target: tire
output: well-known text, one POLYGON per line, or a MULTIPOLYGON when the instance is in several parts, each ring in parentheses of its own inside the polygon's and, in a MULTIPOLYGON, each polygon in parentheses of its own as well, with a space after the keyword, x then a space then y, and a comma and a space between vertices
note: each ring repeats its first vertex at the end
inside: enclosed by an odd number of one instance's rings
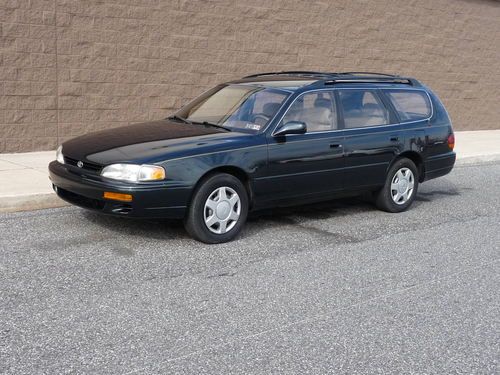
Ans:
POLYGON ((190 236, 199 241, 210 244, 221 243, 230 241, 238 235, 246 221, 248 213, 248 194, 246 189, 242 182, 234 176, 229 174, 219 173, 208 177, 201 181, 194 193, 184 223, 186 230, 190 236))
POLYGON ((382 189, 375 193, 375 203, 378 208, 384 211, 393 213, 402 212, 409 208, 415 199, 418 188, 418 170, 414 163, 410 159, 404 158, 399 159, 392 165, 387 174, 385 183, 382 189))

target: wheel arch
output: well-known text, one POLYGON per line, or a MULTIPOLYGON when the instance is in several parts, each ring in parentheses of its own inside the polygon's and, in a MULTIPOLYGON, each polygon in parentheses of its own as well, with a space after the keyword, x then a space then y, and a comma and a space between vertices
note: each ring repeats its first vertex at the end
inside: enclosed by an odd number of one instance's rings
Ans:
POLYGON ((424 161, 421 155, 418 153, 414 151, 405 151, 400 154, 397 155, 391 163, 388 168, 388 171, 396 161, 401 159, 404 158, 410 159, 414 163, 417 168, 419 178, 417 179, 420 183, 424 181, 425 177, 425 166, 424 161))
POLYGON ((197 190, 201 184, 205 180, 211 176, 216 174, 223 173, 229 174, 237 178, 241 181, 245 188, 248 196, 249 208, 253 207, 252 206, 253 200, 253 194, 250 177, 246 171, 239 167, 230 165, 226 165, 213 168, 203 174, 198 180, 195 185, 193 189, 190 197, 188 202, 191 202, 194 194, 197 190))

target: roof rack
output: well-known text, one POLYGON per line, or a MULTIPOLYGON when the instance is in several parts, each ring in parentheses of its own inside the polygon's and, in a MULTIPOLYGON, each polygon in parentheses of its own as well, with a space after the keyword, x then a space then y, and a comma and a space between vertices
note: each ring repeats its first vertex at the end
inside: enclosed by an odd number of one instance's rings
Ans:
POLYGON ((334 76, 343 73, 329 73, 325 72, 307 71, 281 71, 279 72, 271 72, 259 73, 243 77, 244 78, 253 78, 262 76, 277 75, 290 75, 311 76, 334 76))
POLYGON ((332 79, 324 82, 325 85, 330 85, 342 83, 393 83, 406 84, 414 86, 418 86, 418 82, 416 80, 409 78, 396 76, 392 77, 381 77, 373 78, 362 76, 363 77, 347 78, 341 77, 332 79))
POLYGON ((243 77, 246 78, 254 78, 262 76, 283 75, 295 75, 305 77, 314 77, 325 80, 324 85, 331 85, 341 83, 393 83, 406 84, 414 86, 420 86, 419 82, 413 78, 401 77, 403 76, 389 74, 372 72, 326 72, 304 71, 283 71, 279 72, 272 72, 260 73, 243 77))
POLYGON ((401 77, 398 75, 388 74, 384 73, 370 72, 344 72, 341 74, 356 75, 364 75, 377 76, 396 77, 401 77))

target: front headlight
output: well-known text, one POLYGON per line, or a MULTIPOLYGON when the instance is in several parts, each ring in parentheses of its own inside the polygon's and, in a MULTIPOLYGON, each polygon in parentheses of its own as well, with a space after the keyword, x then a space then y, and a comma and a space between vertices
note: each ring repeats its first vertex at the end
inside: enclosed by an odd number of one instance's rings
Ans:
POLYGON ((64 158, 62 151, 62 145, 61 145, 57 148, 56 153, 56 159, 59 163, 63 164, 65 163, 64 158))
POLYGON ((101 176, 112 179, 132 182, 153 181, 165 179, 165 171, 163 167, 154 165, 146 165, 124 164, 112 164, 102 169, 101 176))

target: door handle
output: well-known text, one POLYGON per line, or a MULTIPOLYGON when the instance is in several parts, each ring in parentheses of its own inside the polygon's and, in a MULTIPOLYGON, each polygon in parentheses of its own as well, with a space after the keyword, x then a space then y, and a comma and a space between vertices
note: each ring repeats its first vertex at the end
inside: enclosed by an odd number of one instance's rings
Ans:
POLYGON ((342 144, 332 143, 331 145, 330 143, 330 148, 342 148, 342 144))
POLYGON ((393 142, 397 142, 399 141, 399 137, 395 136, 394 136, 390 138, 390 141, 393 142))

